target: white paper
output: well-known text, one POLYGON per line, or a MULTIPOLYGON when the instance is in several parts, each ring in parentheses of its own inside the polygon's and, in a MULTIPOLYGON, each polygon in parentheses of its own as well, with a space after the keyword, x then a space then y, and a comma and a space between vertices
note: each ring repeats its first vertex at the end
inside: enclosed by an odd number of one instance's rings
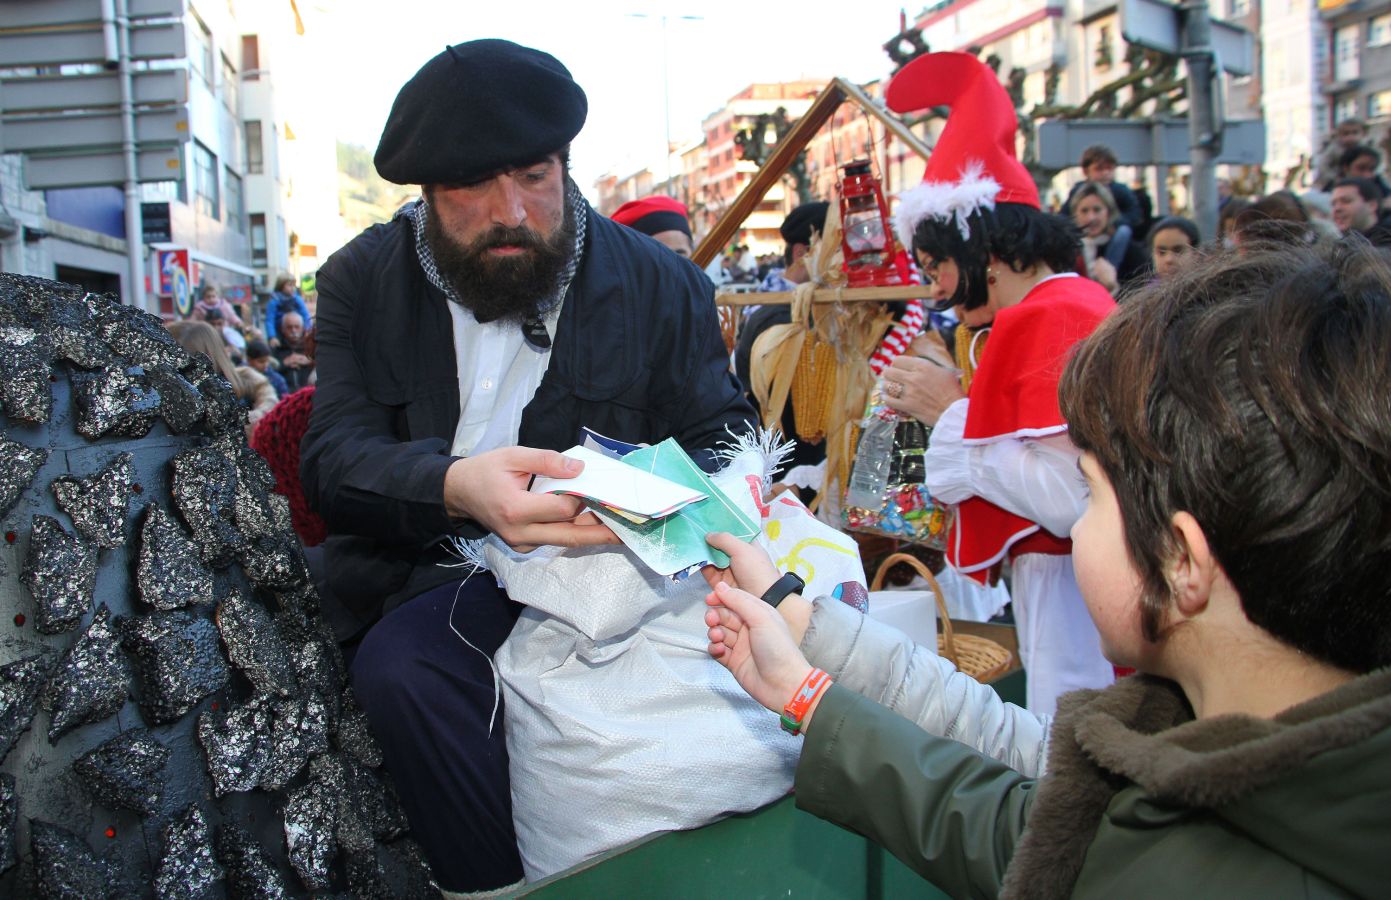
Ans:
POLYGON ((585 468, 579 476, 568 479, 538 476, 530 487, 533 493, 566 493, 588 498, 619 511, 635 514, 646 519, 659 518, 670 514, 689 504, 706 498, 706 494, 693 490, 581 446, 576 446, 564 452, 565 456, 583 461, 585 468))

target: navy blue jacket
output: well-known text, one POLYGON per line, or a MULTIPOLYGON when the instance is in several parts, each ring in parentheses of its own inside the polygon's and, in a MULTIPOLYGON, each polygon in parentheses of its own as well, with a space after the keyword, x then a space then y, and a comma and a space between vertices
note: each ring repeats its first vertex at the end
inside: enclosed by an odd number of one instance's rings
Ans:
MULTIPOLYGON (((324 557, 329 583, 338 600, 365 621, 459 574, 435 564, 448 558, 439 544, 444 537, 482 535, 477 524, 452 522, 443 504, 443 483, 461 407, 452 326, 445 296, 427 280, 417 258, 412 227, 404 217, 368 229, 327 260, 317 273, 317 388, 310 425, 302 444, 301 474, 306 494, 329 527, 324 557)), ((672 436, 697 457, 752 420, 752 413, 732 373, 717 322, 712 283, 697 267, 647 237, 586 209, 587 231, 582 264, 564 299, 548 369, 521 419, 519 445, 562 451, 579 443, 581 426, 630 442, 656 442, 672 436)))

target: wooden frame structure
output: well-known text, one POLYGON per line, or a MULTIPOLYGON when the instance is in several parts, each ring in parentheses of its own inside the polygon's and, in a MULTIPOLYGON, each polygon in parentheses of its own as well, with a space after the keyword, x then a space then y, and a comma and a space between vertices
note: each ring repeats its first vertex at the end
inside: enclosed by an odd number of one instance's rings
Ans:
MULTIPOLYGON (((878 104, 856 85, 838 77, 830 82, 807 111, 775 147, 771 156, 725 212, 695 250, 691 260, 703 268, 711 262, 722 247, 731 239, 774 183, 785 174, 794 159, 833 115, 840 105, 848 100, 879 121, 899 139, 924 158, 930 155, 931 149, 901 121, 878 104)), ((815 291, 814 302, 841 302, 890 301, 926 297, 929 293, 926 285, 907 285, 894 287, 850 288, 826 288, 815 291)), ((790 304, 793 296, 789 291, 751 294, 717 293, 716 302, 723 306, 790 304)))

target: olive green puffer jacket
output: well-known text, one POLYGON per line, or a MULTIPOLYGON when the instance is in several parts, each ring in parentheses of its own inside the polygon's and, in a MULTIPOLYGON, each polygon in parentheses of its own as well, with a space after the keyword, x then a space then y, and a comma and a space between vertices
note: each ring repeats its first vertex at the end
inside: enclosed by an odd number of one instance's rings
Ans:
POLYGON ((957 897, 1385 897, 1391 889, 1391 670, 1379 670, 1267 720, 1236 715, 1196 721, 1176 685, 1147 675, 1128 678, 1103 691, 1080 691, 1063 697, 1051 737, 1048 776, 1032 780, 956 742, 930 736, 907 721, 837 684, 819 706, 796 773, 797 806, 874 839, 939 887, 957 897))

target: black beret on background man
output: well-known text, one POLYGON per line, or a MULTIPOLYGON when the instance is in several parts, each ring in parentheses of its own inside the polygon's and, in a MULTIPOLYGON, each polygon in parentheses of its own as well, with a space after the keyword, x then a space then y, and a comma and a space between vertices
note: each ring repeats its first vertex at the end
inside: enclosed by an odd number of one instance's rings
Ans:
POLYGON ((828 201, 812 201, 800 205, 789 212, 778 230, 785 244, 784 258, 786 266, 791 266, 795 262, 794 255, 801 256, 793 251, 799 246, 809 247, 815 229, 818 233, 823 229, 829 206, 828 201))
POLYGON ((359 643, 352 667, 354 690, 379 739, 408 815, 443 888, 455 892, 491 890, 517 882, 522 874, 512 825, 506 748, 490 659, 521 611, 487 576, 464 580, 448 551, 452 541, 493 533, 514 546, 613 543, 611 531, 583 518, 576 499, 525 492, 533 473, 570 477, 577 473, 558 453, 580 442, 582 426, 630 442, 656 442, 672 436, 704 463, 729 427, 742 430, 752 415, 729 368, 716 320, 712 286, 699 269, 643 236, 593 212, 567 173, 569 143, 584 124, 588 100, 562 64, 549 54, 498 39, 450 46, 424 65, 397 95, 374 160, 381 176, 400 184, 421 184, 423 198, 402 208, 390 222, 369 228, 328 260, 318 273, 318 386, 301 462, 305 490, 330 530, 318 568, 341 640, 359 643))

